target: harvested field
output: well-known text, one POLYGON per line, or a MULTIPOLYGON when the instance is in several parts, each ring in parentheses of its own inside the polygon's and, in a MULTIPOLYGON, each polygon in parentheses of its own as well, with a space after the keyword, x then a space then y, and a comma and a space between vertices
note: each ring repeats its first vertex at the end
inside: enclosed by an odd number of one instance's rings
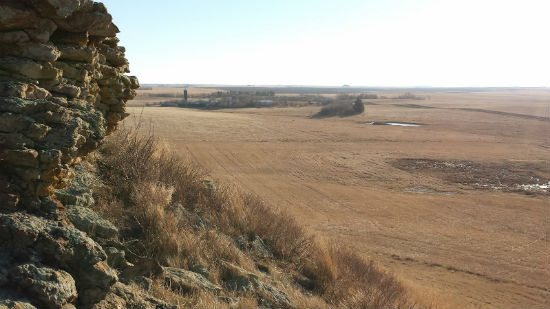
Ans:
MULTIPOLYGON (((532 192, 516 185, 543 185, 548 182, 550 162, 550 93, 546 90, 523 90, 462 93, 423 93, 422 109, 415 105, 418 100, 374 99, 363 114, 344 118, 310 119, 320 107, 284 108, 250 108, 207 111, 162 107, 133 107, 128 111, 151 122, 156 135, 161 137, 178 152, 208 169, 215 178, 241 187, 260 196, 271 205, 288 211, 317 236, 348 244, 396 274, 425 301, 433 300, 437 307, 495 308, 510 307, 546 308, 550 306, 550 198, 548 191, 532 192), (396 122, 422 124, 419 128, 387 125, 368 125, 369 122, 396 122)), ((378 93, 387 97, 393 94, 378 93)))

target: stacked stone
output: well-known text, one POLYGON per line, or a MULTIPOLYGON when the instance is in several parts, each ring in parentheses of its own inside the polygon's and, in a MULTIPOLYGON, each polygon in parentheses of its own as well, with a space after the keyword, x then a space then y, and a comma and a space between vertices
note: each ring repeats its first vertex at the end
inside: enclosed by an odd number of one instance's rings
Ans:
POLYGON ((139 87, 137 78, 123 75, 129 72, 128 62, 124 55, 125 49, 117 45, 119 41, 116 37, 118 30, 103 4, 87 0, 1 0, 0 8, 0 212, 11 212, 23 209, 44 215, 57 216, 63 211, 61 205, 51 197, 55 189, 66 187, 70 181, 73 167, 86 155, 97 148, 104 137, 114 130, 118 122, 126 117, 125 102, 135 96, 135 89, 139 87))
POLYGON ((125 102, 135 96, 135 89, 139 87, 137 78, 124 75, 129 72, 124 48, 118 46, 117 29, 103 4, 87 0, 0 0, 0 308, 141 308, 161 307, 161 303, 139 294, 133 289, 119 282, 114 263, 109 264, 109 256, 98 242, 118 244, 116 229, 112 225, 102 229, 88 227, 92 219, 102 223, 90 209, 84 209, 84 218, 73 210, 67 215, 62 204, 53 197, 54 190, 64 188, 70 184, 75 166, 89 153, 98 148, 101 141, 116 128, 117 123, 126 117, 125 102))

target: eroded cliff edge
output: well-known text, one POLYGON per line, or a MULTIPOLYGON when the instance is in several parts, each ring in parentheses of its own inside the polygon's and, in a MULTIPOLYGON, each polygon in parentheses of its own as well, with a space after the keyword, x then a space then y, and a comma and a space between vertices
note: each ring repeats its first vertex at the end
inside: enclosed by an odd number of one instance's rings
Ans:
MULTIPOLYGON (((109 306, 108 299, 136 299, 131 290, 118 282, 117 273, 107 263, 107 254, 97 242, 73 226, 67 219, 65 207, 53 195, 55 190, 67 187, 71 181, 74 167, 88 154, 98 148, 102 140, 116 129, 117 123, 127 116, 125 109, 125 102, 134 97, 139 84, 136 78, 124 75, 130 71, 124 48, 118 46, 117 29, 103 4, 87 0, 0 0, 0 308, 59 308, 109 306)), ((154 300, 142 295, 140 301, 131 305, 118 301, 119 305, 136 307, 157 304, 154 300)))
POLYGON ((2 172, 0 180, 0 200, 4 201, 2 207, 6 210, 18 210, 25 209, 51 216, 61 211, 50 198, 54 189, 66 187, 71 178, 71 168, 84 156, 97 148, 102 139, 116 128, 117 123, 125 117, 125 102, 135 96, 135 89, 139 86, 137 78, 123 75, 129 72, 128 62, 124 55, 124 48, 117 45, 117 29, 103 4, 85 0, 17 0, 0 2, 0 135, 0 168, 2 172))

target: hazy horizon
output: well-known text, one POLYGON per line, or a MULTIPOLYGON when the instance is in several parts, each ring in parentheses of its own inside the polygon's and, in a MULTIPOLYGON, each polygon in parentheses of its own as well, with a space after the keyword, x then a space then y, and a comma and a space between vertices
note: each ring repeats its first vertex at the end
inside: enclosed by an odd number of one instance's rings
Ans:
POLYGON ((231 1, 185 1, 167 0, 151 5, 149 1, 105 0, 106 5, 120 29, 121 45, 127 47, 132 73, 138 76, 143 84, 169 84, 341 86, 413 88, 419 87, 550 87, 550 3, 545 0, 515 1, 395 1, 374 1, 348 0, 335 3, 330 1, 231 1))
POLYGON ((283 88, 287 87, 290 88, 294 87, 299 88, 349 88, 353 89, 357 88, 374 89, 433 89, 507 89, 531 89, 550 90, 550 87, 542 86, 434 86, 428 85, 406 86, 399 86, 385 85, 381 86, 361 85, 330 85, 308 84, 275 84, 269 85, 265 84, 220 84, 208 83, 204 84, 200 83, 140 83, 141 86, 165 86, 188 87, 250 87, 267 88, 271 87, 275 88, 279 87, 283 88))

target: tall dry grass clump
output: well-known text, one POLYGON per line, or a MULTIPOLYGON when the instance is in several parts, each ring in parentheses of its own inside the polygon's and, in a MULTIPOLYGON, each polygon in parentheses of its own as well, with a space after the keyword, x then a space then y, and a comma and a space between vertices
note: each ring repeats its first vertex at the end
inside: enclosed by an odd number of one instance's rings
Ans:
POLYGON ((106 201, 99 204, 110 205, 105 209, 101 209, 102 214, 116 223, 119 227, 122 240, 126 243, 129 250, 142 258, 152 258, 167 266, 190 268, 195 265, 205 264, 213 258, 220 258, 244 265, 244 255, 236 248, 228 248, 223 237, 211 237, 211 228, 206 227, 195 229, 188 210, 198 210, 207 205, 228 210, 234 207, 223 207, 223 200, 229 201, 224 192, 214 196, 204 182, 204 173, 198 168, 186 163, 164 147, 150 135, 141 135, 138 130, 122 129, 112 136, 105 144, 97 161, 101 176, 109 189, 102 199, 107 200, 115 197, 116 201, 106 201), (109 215, 113 213, 117 214, 116 219, 109 215))
MULTIPOLYGON (((122 128, 109 138, 97 157, 98 171, 105 185, 99 197, 98 211, 119 227, 121 239, 130 252, 138 258, 154 259, 163 265, 191 269, 199 265, 207 265, 212 282, 221 284, 224 279, 224 263, 229 262, 252 272, 257 271, 256 265, 258 261, 274 264, 285 270, 290 282, 295 285, 290 294, 314 295, 325 302, 327 307, 371 308, 410 307, 405 289, 395 278, 383 272, 354 253, 336 246, 322 247, 289 215, 271 208, 255 195, 243 193, 232 187, 213 183, 202 169, 184 160, 161 144, 150 134, 141 134, 139 129, 122 128), (273 257, 259 256, 242 245, 242 241, 251 242, 257 237, 261 238, 272 252, 273 257)), ((298 307, 312 307, 311 303, 297 303, 298 307)), ((170 295, 174 293, 158 292, 157 296, 170 295)))
POLYGON ((367 262, 356 253, 344 247, 333 244, 327 247, 317 247, 315 255, 304 269, 304 273, 313 279, 315 283, 314 290, 321 294, 327 302, 333 306, 344 308, 407 308, 414 307, 409 294, 396 278, 376 267, 372 261, 367 262))
POLYGON ((185 161, 164 147, 150 135, 141 135, 138 130, 120 129, 102 148, 99 164, 103 177, 113 190, 112 195, 119 197, 125 206, 122 225, 127 237, 150 238, 147 242, 150 246, 146 251, 158 257, 181 253, 170 240, 175 231, 184 231, 189 229, 188 221, 174 214, 174 205, 179 204, 186 210, 197 214, 207 221, 213 223, 216 228, 226 234, 234 237, 243 236, 253 238, 257 235, 269 243, 276 256, 282 259, 291 261, 298 264, 307 257, 312 241, 295 221, 287 215, 276 212, 269 208, 258 198, 249 194, 244 194, 229 186, 213 185, 204 172, 193 164, 185 161))

